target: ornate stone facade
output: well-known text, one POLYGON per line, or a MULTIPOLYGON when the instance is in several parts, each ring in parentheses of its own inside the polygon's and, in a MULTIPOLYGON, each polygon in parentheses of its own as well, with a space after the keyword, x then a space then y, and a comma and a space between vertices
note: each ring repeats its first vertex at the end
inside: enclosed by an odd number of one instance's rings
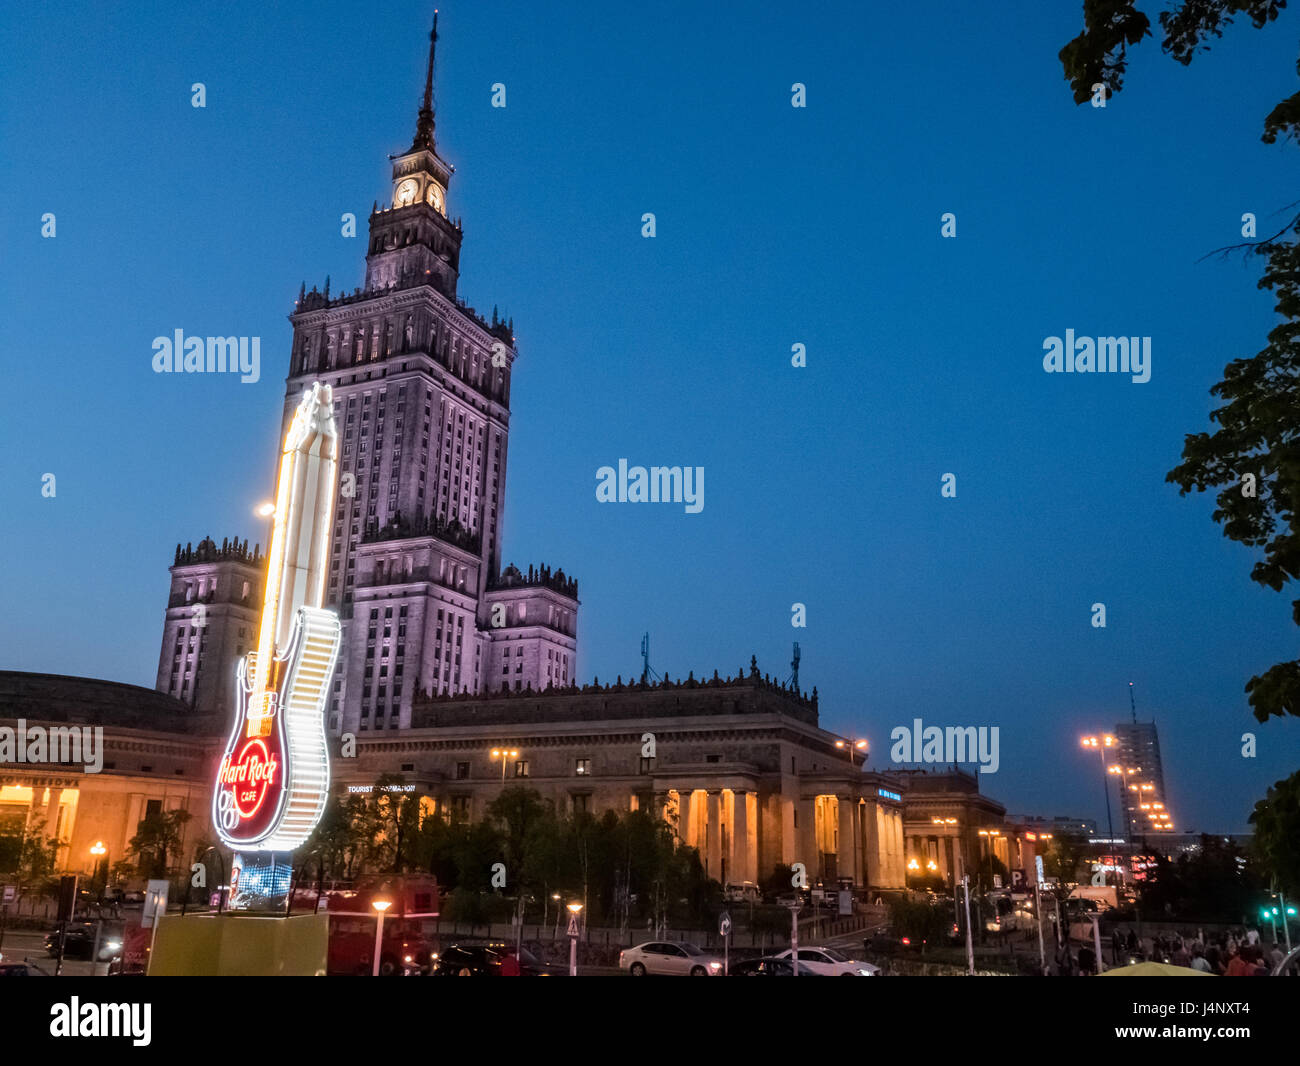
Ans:
POLYGON ((432 95, 435 32, 432 36, 425 93, 412 146, 392 161, 392 199, 371 213, 365 287, 340 296, 303 287, 293 315, 292 356, 285 397, 285 425, 305 387, 317 379, 332 386, 341 434, 341 493, 334 520, 327 603, 341 612, 345 643, 331 697, 329 726, 334 734, 407 728, 417 693, 476 693, 506 684, 517 690, 569 683, 576 677, 577 583, 542 568, 501 572, 512 371, 517 354, 512 321, 481 316, 457 295, 462 228, 446 214, 451 167, 436 152, 432 95))
POLYGON ((176 547, 155 689, 190 705, 198 714, 233 715, 236 665, 240 657, 255 645, 264 588, 265 567, 257 545, 250 552, 246 541, 224 539, 220 548, 208 537, 196 546, 176 547))
POLYGON ((56 859, 59 871, 89 875, 103 872, 126 857, 128 844, 142 819, 152 812, 186 809, 193 818, 185 825, 176 863, 188 862, 197 841, 214 838, 208 817, 211 781, 215 769, 216 741, 206 733, 218 729, 215 719, 196 714, 191 706, 152 690, 113 682, 57 675, 0 671, 0 726, 16 730, 21 719, 28 729, 77 726, 103 729, 102 768, 95 774, 76 764, 0 762, 0 822, 13 830, 43 820, 46 836, 56 836, 62 844, 56 859))
POLYGON ((396 736, 359 736, 356 761, 336 761, 336 778, 342 788, 369 788, 381 774, 397 772, 448 816, 479 820, 505 787, 533 787, 564 812, 646 809, 669 820, 682 843, 698 848, 708 875, 722 881, 759 881, 780 864, 804 863, 811 880, 834 884, 842 878, 877 892, 901 889, 904 881, 902 798, 897 779, 864 770, 860 754, 835 746, 838 738, 818 727, 816 692, 810 699, 763 679, 752 662, 749 674, 698 681, 583 686, 545 692, 419 699, 414 706, 411 729, 396 736))

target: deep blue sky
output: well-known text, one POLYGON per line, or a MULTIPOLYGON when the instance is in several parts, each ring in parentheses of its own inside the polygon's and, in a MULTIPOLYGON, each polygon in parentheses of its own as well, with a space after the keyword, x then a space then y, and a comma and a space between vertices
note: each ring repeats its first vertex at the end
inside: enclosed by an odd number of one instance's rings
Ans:
MULTIPOLYGON (((561 566, 580 577, 580 677, 638 673, 640 633, 652 632, 653 664, 675 677, 749 664, 785 677, 793 638, 802 642, 804 686, 819 686, 825 727, 871 738, 874 766, 887 760, 889 729, 918 715, 931 725, 999 725, 1003 767, 980 783, 1015 813, 1103 815, 1096 759, 1081 754, 1076 738, 1128 715, 1127 681, 1159 724, 1174 815, 1186 829, 1240 830, 1265 786, 1296 768, 1300 722, 1257 725, 1246 710, 1245 679, 1297 651, 1287 598, 1250 583, 1251 553, 1222 539, 1206 499, 1182 499, 1162 478, 1179 459, 1183 434, 1206 428, 1210 388, 1229 359, 1258 351, 1274 317, 1255 265, 1198 259, 1237 238, 1243 211, 1266 217, 1294 199, 1295 150, 1259 143, 1261 118, 1295 87, 1296 14, 1261 32, 1241 25, 1185 70, 1147 41, 1133 55, 1125 90, 1104 110, 1074 107, 1055 54, 1081 28, 1079 5, 794 5, 452 3, 442 3, 437 90, 439 150, 457 167, 448 203, 465 224, 461 296, 513 314, 523 353, 515 375, 506 518, 506 558, 561 566), (1152 381, 1044 374, 1042 340, 1065 331, 1153 336, 1152 381), (595 470, 618 460, 705 466, 705 509, 596 503, 595 470), (1244 730, 1258 732, 1259 758, 1239 757, 1244 730), (940 240, 942 212, 958 214, 958 239, 940 240), (792 602, 808 604, 808 629, 791 630, 792 602), (957 473, 958 499, 940 499, 939 477, 957 473), (1090 628, 1092 602, 1107 603, 1108 628, 1090 628), (792 343, 808 345, 808 368, 789 367, 792 343), (808 108, 789 106, 794 81, 808 84, 808 108), (644 211, 658 215, 658 237, 639 236, 644 211), (508 108, 489 107, 496 81, 507 83, 508 108)), ((362 281, 366 214, 389 190, 387 156, 410 144, 422 84, 430 4, 8 5, 0 19, 9 48, 0 70, 5 386, 0 438, 1 666, 153 683, 175 542, 262 533, 251 509, 272 489, 292 305, 301 281, 350 289, 362 281), (263 337, 262 382, 151 373, 151 339, 174 330, 263 337), (343 212, 359 215, 361 237, 340 237, 343 212), (43 212, 57 213, 57 238, 40 239, 43 212), (194 81, 207 84, 207 109, 189 106, 194 81), (44 472, 57 473, 58 498, 40 496, 44 472)))

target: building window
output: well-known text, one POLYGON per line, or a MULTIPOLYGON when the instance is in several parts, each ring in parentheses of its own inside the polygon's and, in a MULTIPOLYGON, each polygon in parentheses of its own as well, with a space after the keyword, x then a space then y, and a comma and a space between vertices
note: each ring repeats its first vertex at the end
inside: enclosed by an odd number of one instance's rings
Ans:
POLYGON ((573 813, 575 814, 588 812, 590 796, 586 794, 575 794, 571 796, 573 813))
POLYGON ((515 772, 516 778, 526 778, 530 776, 530 766, 528 761, 524 760, 516 761, 515 772))
POLYGON ((582 776, 589 776, 591 772, 591 758, 579 758, 575 760, 575 775, 582 776))
POLYGON ((470 764, 467 762, 457 762, 456 767, 456 780, 464 780, 469 778, 470 764))
POLYGON ((655 759, 652 757, 640 757, 640 774, 649 774, 654 768, 655 759))

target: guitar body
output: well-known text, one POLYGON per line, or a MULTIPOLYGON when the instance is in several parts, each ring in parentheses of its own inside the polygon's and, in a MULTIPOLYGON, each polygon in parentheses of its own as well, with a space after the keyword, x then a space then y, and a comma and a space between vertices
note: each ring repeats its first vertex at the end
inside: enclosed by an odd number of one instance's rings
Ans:
POLYGON ((342 638, 338 618, 332 611, 300 606, 294 620, 288 649, 272 663, 278 678, 267 729, 250 705, 255 655, 246 656, 238 668, 238 711, 222 757, 213 802, 213 820, 228 845, 249 850, 290 851, 306 839, 322 812, 329 792, 329 763, 325 725, 325 705, 342 638))

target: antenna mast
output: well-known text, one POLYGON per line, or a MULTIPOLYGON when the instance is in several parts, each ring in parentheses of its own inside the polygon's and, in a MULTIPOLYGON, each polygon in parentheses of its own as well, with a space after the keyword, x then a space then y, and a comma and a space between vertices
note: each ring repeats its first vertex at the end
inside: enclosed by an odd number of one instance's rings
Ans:
POLYGON ((643 661, 643 671, 641 677, 642 684, 648 684, 651 678, 657 681, 661 679, 659 674, 650 667, 649 650, 650 637, 648 632, 643 635, 641 643, 641 653, 643 661))
POLYGON ((801 657, 800 645, 797 641, 793 643, 793 652, 791 664, 792 671, 786 682, 787 686, 792 687, 797 694, 799 690, 799 665, 801 657))

